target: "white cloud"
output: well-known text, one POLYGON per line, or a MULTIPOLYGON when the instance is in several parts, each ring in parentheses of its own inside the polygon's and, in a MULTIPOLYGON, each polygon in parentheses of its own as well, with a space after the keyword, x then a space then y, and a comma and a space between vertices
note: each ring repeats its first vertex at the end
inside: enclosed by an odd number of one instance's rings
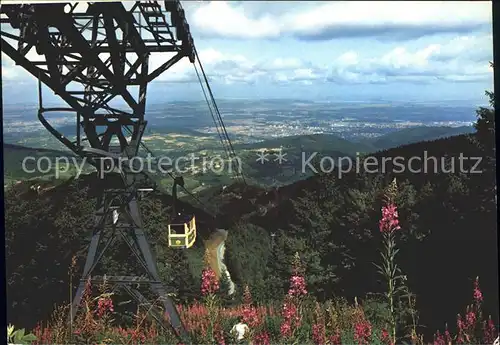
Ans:
MULTIPOLYGON (((396 47, 377 56, 373 56, 362 52, 348 51, 342 52, 333 58, 331 64, 320 66, 308 61, 287 57, 277 57, 271 60, 252 60, 240 54, 228 55, 212 48, 200 51, 199 54, 209 81, 227 84, 242 83, 253 84, 259 82, 267 82, 290 83, 294 82, 309 83, 316 81, 332 81, 338 83, 378 83, 394 81, 432 81, 438 79, 455 82, 490 78, 491 71, 487 63, 488 48, 481 45, 486 42, 485 37, 463 36, 444 44, 432 44, 415 50, 404 46, 396 47), (469 61, 467 53, 474 55, 482 54, 485 58, 481 61, 469 61)), ((162 82, 198 82, 194 67, 186 57, 156 79, 162 82)), ((22 68, 14 65, 10 59, 4 63, 4 74, 7 79, 19 78, 24 72, 22 68)), ((150 73, 169 59, 168 54, 152 54, 150 62, 150 73)))
POLYGON ((435 59, 443 60, 452 59, 467 59, 476 62, 481 62, 485 59, 492 59, 493 49, 493 39, 492 35, 472 36, 463 35, 455 38, 444 44, 439 44, 439 50, 435 55, 435 59))
POLYGON ((21 76, 20 73, 21 72, 27 73, 21 68, 19 67, 16 67, 14 61, 9 58, 6 54, 2 52, 2 78, 6 80, 9 80, 20 79, 21 76))
POLYGON ((336 60, 337 64, 339 64, 343 66, 347 66, 356 65, 359 63, 359 58, 358 54, 352 51, 348 51, 348 52, 341 54, 336 60))
MULTIPOLYGON (((443 44, 434 43, 420 48, 411 48, 407 46, 399 46, 377 55, 364 52, 346 51, 334 56, 329 65, 317 65, 312 62, 290 57, 278 57, 271 60, 252 60, 240 55, 227 55, 213 49, 209 49, 200 53, 200 57, 205 67, 205 71, 212 81, 229 84, 236 83, 246 83, 267 82, 290 83, 296 82, 305 83, 329 81, 334 81, 340 83, 382 83, 394 81, 421 82, 430 82, 440 80, 457 82, 464 81, 486 80, 491 77, 491 70, 488 65, 488 60, 492 54, 489 48, 492 44, 491 38, 480 36, 462 36, 443 44), (482 59, 470 60, 470 56, 475 57, 482 56, 482 59)), ((186 68, 185 73, 188 75, 193 72, 186 68)))
POLYGON ((189 22, 198 28, 207 32, 225 36, 237 38, 242 37, 249 38, 272 37, 279 37, 281 31, 279 25, 273 17, 269 15, 264 15, 257 19, 247 18, 244 12, 240 9, 232 7, 228 3, 220 1, 213 1, 207 4, 203 3, 189 16, 189 22))
POLYGON ((373 57, 367 56, 363 57, 353 52, 347 52, 339 57, 331 70, 329 78, 336 81, 342 80, 378 82, 391 81, 413 81, 418 82, 426 81, 430 82, 437 79, 458 82, 484 80, 491 77, 491 69, 488 64, 488 59, 492 59, 491 40, 488 45, 485 37, 464 36, 456 38, 445 44, 432 44, 419 49, 412 49, 402 46, 396 47, 382 55, 373 57), (476 60, 479 55, 483 58, 476 60))
POLYGON ((217 1, 203 2, 187 14, 194 33, 199 33, 205 37, 219 36, 229 38, 275 38, 289 35, 309 39, 328 39, 336 37, 367 36, 382 34, 386 30, 394 34, 417 37, 440 32, 455 32, 475 26, 491 23, 491 2, 481 1, 467 2, 445 1, 425 2, 411 1, 386 2, 372 1, 339 1, 325 2, 307 9, 293 10, 293 3, 282 2, 283 13, 263 13, 253 16, 248 9, 248 5, 217 1))
POLYGON ((370 27, 389 24, 420 25, 453 25, 467 22, 480 23, 488 19, 491 15, 491 6, 484 2, 480 4, 476 3, 443 1, 439 2, 398 1, 390 2, 366 1, 358 1, 354 2, 332 2, 315 8, 309 11, 285 16, 289 23, 295 25, 297 31, 305 32, 319 30, 332 25, 346 25, 357 23, 370 27))
MULTIPOLYGON (((199 50, 199 55, 210 80, 228 84, 240 83, 275 82, 281 83, 322 81, 327 80, 338 82, 388 82, 392 80, 416 81, 440 79, 454 81, 475 80, 489 78, 491 72, 487 63, 492 57, 492 36, 487 34, 478 36, 468 35, 458 36, 448 42, 436 41, 425 46, 417 47, 417 41, 409 42, 390 48, 384 52, 367 51, 361 48, 334 52, 328 64, 318 65, 317 61, 307 61, 295 57, 304 52, 297 52, 296 56, 282 56, 280 41, 275 50, 267 53, 268 59, 256 60, 245 55, 249 51, 243 49, 237 54, 228 54, 212 48, 199 50)), ((361 6, 358 2, 346 3, 325 3, 302 14, 273 14, 263 15, 258 22, 253 22, 246 17, 231 17, 231 11, 241 11, 244 7, 231 8, 226 2, 213 2, 193 8, 194 25, 208 24, 217 17, 217 10, 221 10, 227 20, 223 20, 211 28, 221 34, 227 29, 237 36, 252 31, 251 35, 267 35, 266 32, 279 33, 288 28, 292 20, 300 19, 301 24, 294 28, 303 32, 315 15, 317 28, 327 24, 327 18, 347 23, 356 16, 368 20, 374 25, 392 20, 402 21, 407 19, 411 22, 454 21, 478 20, 484 16, 484 5, 475 7, 472 3, 459 3, 457 8, 450 7, 447 16, 452 19, 445 19, 438 10, 448 6, 442 2, 423 6, 412 2, 404 4, 414 11, 406 10, 415 14, 415 18, 394 17, 402 4, 397 2, 389 3, 365 3, 366 9, 355 12, 356 6, 361 6), (278 16, 282 20, 277 22, 270 21, 271 16, 278 16), (259 30, 250 30, 250 26, 261 25, 259 30), (368 19, 368 12, 380 12, 380 15, 374 14, 368 19), (330 13, 333 9, 338 9, 337 16, 330 13)), ((198 82, 193 66, 186 57, 166 71, 155 80, 166 82, 198 82)), ((6 55, 2 54, 3 79, 20 81, 33 79, 23 68, 16 66, 6 55)), ((150 72, 159 67, 173 55, 165 53, 152 53, 150 60, 150 72)), ((43 60, 33 49, 26 56, 31 60, 43 60)), ((312 55, 307 58, 314 59, 312 55)))
POLYGON ((276 58, 271 62, 270 67, 271 69, 275 70, 279 70, 284 69, 284 70, 292 68, 297 68, 301 67, 303 63, 300 59, 294 58, 276 58))
MULTIPOLYGON (((6 80, 15 80, 19 82, 30 80, 32 80, 34 77, 20 66, 16 65, 12 59, 6 54, 2 52, 2 78, 6 80)), ((36 53, 36 49, 32 47, 25 56, 28 60, 33 61, 43 61, 45 57, 36 53)), ((11 44, 12 39, 7 41, 11 44)), ((17 45, 14 45, 15 48, 17 45)))

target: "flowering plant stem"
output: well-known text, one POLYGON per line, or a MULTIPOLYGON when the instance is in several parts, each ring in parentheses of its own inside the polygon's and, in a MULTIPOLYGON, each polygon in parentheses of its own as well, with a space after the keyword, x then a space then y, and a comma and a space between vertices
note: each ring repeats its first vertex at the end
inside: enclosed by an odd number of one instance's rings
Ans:
POLYGON ((396 275, 398 270, 398 268, 395 262, 395 256, 399 250, 395 248, 395 243, 394 232, 390 231, 384 233, 385 254, 382 253, 384 264, 384 275, 387 281, 387 285, 388 289, 386 295, 388 300, 390 313, 390 330, 391 334, 392 344, 395 344, 396 340, 396 323, 394 303, 397 279, 396 275))
POLYGON ((382 267, 375 264, 379 272, 385 279, 387 283, 387 290, 386 295, 389 306, 390 316, 389 316, 391 343, 395 345, 396 339, 396 318, 395 301, 399 292, 404 292, 405 284, 398 285, 399 280, 405 281, 395 261, 396 254, 400 251, 396 247, 396 232, 401 229, 399 223, 397 207, 394 202, 395 196, 397 192, 397 187, 395 179, 387 190, 386 199, 386 203, 382 208, 382 218, 379 223, 379 228, 383 238, 383 249, 381 253, 382 259, 382 267))
POLYGON ((215 343, 214 332, 215 323, 218 317, 218 312, 217 314, 218 308, 217 304, 216 295, 214 294, 210 294, 205 297, 205 303, 208 311, 208 315, 210 324, 209 337, 210 335, 210 343, 215 343))

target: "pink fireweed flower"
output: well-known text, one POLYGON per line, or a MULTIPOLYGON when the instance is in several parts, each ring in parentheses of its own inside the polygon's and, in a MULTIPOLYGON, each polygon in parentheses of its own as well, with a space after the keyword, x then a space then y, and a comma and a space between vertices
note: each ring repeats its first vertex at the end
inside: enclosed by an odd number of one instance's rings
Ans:
POLYGON ((84 305, 86 300, 90 299, 90 298, 92 294, 92 287, 91 278, 89 277, 86 282, 85 285, 82 297, 79 303, 80 303, 80 307, 84 305))
POLYGON ((52 343, 52 333, 50 328, 48 327, 42 328, 41 324, 37 324, 37 325, 33 332, 37 339, 33 343, 34 345, 43 344, 48 344, 52 343))
POLYGON ((459 313, 457 316, 457 330, 459 331, 463 331, 465 327, 465 323, 464 323, 461 315, 459 313))
POLYGON ((446 325, 445 330, 445 334, 444 334, 446 345, 450 344, 452 342, 452 338, 450 332, 449 332, 447 324, 446 325))
POLYGON ((477 319, 475 312, 471 310, 466 315, 466 322, 467 328, 472 328, 474 325, 477 319))
POLYGON ((136 343, 141 344, 145 343, 146 339, 146 337, 142 332, 142 331, 135 329, 129 329, 128 332, 128 336, 129 336, 132 343, 136 343))
POLYGON ((321 345, 326 344, 326 333, 325 322, 322 309, 321 308, 320 304, 316 301, 315 316, 316 322, 313 324, 312 329, 312 339, 315 345, 321 345))
POLYGON ((101 297, 103 298, 99 298, 96 312, 99 317, 101 317, 107 313, 108 312, 114 312, 114 307, 111 298, 107 297, 101 297))
POLYGON ((300 321, 301 321, 298 309, 293 300, 288 296, 283 303, 282 314, 283 321, 281 325, 280 330, 281 336, 286 339, 292 336, 293 330, 297 329, 300 325, 300 321))
POLYGON ((341 345, 341 335, 339 330, 337 329, 334 334, 329 337, 329 344, 334 345, 341 345))
POLYGON ((246 285, 244 289, 243 296, 243 304, 247 305, 251 305, 253 303, 253 299, 248 285, 246 285))
POLYGON ((434 336, 434 340, 433 345, 447 345, 443 336, 443 334, 442 336, 438 330, 437 332, 434 336))
POLYGON ((372 330, 372 327, 369 321, 365 320, 360 320, 362 321, 358 321, 355 325, 354 336, 355 341, 360 345, 365 344, 369 344, 370 339, 372 330))
POLYGON ((380 339, 384 344, 391 344, 391 342, 390 338, 389 333, 386 329, 382 329, 380 339))
POLYGON ((243 310, 242 315, 243 322, 247 324, 250 328, 254 328, 258 326, 261 322, 257 311, 255 307, 249 306, 245 306, 243 310))
POLYGON ((464 342, 464 331, 466 326, 460 314, 458 314, 457 317, 457 344, 463 344, 464 342))
POLYGON ((325 325, 322 323, 317 323, 312 326, 312 335, 313 341, 315 345, 324 345, 326 342, 325 325))
POLYGON ((398 217, 398 213, 397 208, 394 204, 390 204, 382 207, 382 218, 379 222, 379 226, 380 232, 385 233, 389 233, 400 229, 398 217))
POLYGON ((305 278, 303 276, 297 275, 293 275, 290 279, 290 288, 288 292, 289 296, 297 296, 305 295, 307 294, 305 278))
POLYGON ((280 329, 280 333, 281 337, 285 338, 289 338, 291 335, 291 329, 292 329, 289 321, 287 320, 286 320, 281 324, 280 329))
POLYGON ((202 295, 206 296, 207 295, 213 294, 219 290, 219 283, 215 273, 211 268, 205 268, 202 273, 202 278, 201 291, 202 295))
POLYGON ((496 329, 493 321, 490 316, 488 320, 489 321, 483 321, 483 343, 488 344, 492 344, 494 341, 497 335, 496 334, 496 329))
POLYGON ((225 345, 224 331, 219 327, 221 326, 216 326, 215 334, 215 338, 217 342, 218 345, 225 345))
POLYGON ((474 286, 473 297, 476 304, 480 304, 483 300, 483 296, 481 291, 479 287, 479 277, 477 277, 474 283, 474 286))
POLYGON ((260 325, 261 321, 257 308, 254 307, 250 290, 247 285, 244 290, 243 297, 243 307, 242 314, 243 322, 247 324, 251 329, 255 328, 260 325))
POLYGON ((264 331, 255 336, 253 343, 256 345, 270 345, 270 337, 268 333, 264 331))

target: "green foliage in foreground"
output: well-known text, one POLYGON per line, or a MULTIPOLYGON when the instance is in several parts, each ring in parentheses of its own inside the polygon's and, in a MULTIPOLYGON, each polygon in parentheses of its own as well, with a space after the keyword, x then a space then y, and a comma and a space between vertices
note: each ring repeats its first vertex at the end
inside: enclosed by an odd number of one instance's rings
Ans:
POLYGON ((7 343, 20 344, 30 344, 37 340, 37 338, 34 334, 30 333, 26 334, 24 328, 15 330, 14 326, 10 324, 7 328, 7 343))

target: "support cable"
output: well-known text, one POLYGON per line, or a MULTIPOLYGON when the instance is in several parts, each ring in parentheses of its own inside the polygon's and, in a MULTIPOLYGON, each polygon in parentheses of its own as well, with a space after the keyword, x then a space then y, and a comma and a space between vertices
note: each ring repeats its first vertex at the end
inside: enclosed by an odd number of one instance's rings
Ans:
MULTIPOLYGON (((205 92, 205 87, 202 80, 196 64, 193 63, 196 74, 204 95, 207 104, 213 120, 222 145, 226 155, 229 160, 231 160, 235 154, 231 149, 228 144, 229 139, 227 135, 224 135, 222 126, 223 126, 222 118, 219 116, 215 116, 214 111, 215 113, 214 101, 213 99, 209 100, 209 98, 206 91, 205 92)), ((241 178, 240 174, 237 171, 236 175, 237 178, 241 178)))
POLYGON ((227 146, 222 133, 220 129, 219 130, 219 125, 214 113, 212 106, 209 100, 199 73, 197 68, 195 64, 193 64, 199 82, 203 92, 205 100, 209 109, 212 118, 218 135, 224 150, 225 154, 229 157, 229 150, 227 146))
MULTIPOLYGON (((179 185, 178 185, 184 192, 195 200, 199 205, 203 207, 204 211, 214 218, 215 218, 215 212, 210 211, 210 208, 195 195, 189 191, 186 187, 179 185)), ((148 152, 153 159, 158 160, 158 156, 157 158, 153 153, 141 140, 140 143, 141 147, 148 152)), ((167 171, 167 174, 175 181, 176 177, 169 171, 167 171)), ((127 131, 131 134, 131 130, 127 127, 125 127, 127 131)))
MULTIPOLYGON (((219 122, 221 125, 222 131, 224 136, 227 141, 230 148, 230 152, 232 156, 228 157, 232 160, 236 156, 234 148, 229 137, 224 123, 218 107, 215 101, 215 99, 212 91, 202 64, 196 49, 194 46, 194 52, 202 73, 211 101, 219 122)), ((245 178, 242 171, 238 172, 240 174, 244 184, 247 185, 245 178)))

